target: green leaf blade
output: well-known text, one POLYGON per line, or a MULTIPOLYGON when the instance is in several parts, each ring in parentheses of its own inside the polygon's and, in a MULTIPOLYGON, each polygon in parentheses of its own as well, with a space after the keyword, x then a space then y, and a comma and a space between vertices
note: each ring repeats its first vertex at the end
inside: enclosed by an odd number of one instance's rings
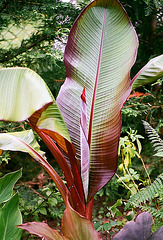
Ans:
POLYGON ((21 233, 22 231, 16 227, 17 225, 22 223, 22 217, 20 212, 18 208, 19 200, 18 193, 17 193, 2 207, 4 208, 0 209, 0 239, 5 240, 19 240, 21 237, 21 233))
POLYGON ((22 68, 16 67, 18 68, 12 68, 0 69, 0 90, 1 94, 0 99, 0 119, 8 121, 23 121, 29 118, 34 112, 47 106, 53 102, 51 95, 46 85, 40 76, 33 71, 27 68, 22 68))
POLYGON ((41 158, 45 158, 45 154, 40 149, 40 147, 35 138, 32 130, 26 130, 26 131, 7 133, 0 133, 0 149, 5 150, 15 151, 19 151, 28 153, 36 160, 40 162, 41 160, 41 158))
POLYGON ((133 79, 132 82, 132 88, 133 90, 144 85, 155 82, 157 80, 162 77, 163 77, 163 54, 161 55, 156 57, 150 60, 136 75, 133 79))
POLYGON ((13 192, 13 188, 15 184, 21 176, 22 175, 22 171, 20 168, 20 170, 10 173, 6 174, 4 177, 0 178, 0 203, 7 201, 11 197, 13 192))
POLYGON ((5 133, 0 133, 0 149, 5 150, 15 151, 19 151, 27 153, 34 159, 39 163, 42 165, 42 166, 48 173, 57 186, 61 194, 64 201, 66 200, 67 193, 67 189, 65 185, 57 173, 47 161, 45 155, 45 153, 40 150, 40 147, 35 138, 32 130, 28 130, 26 131, 19 132, 5 133))

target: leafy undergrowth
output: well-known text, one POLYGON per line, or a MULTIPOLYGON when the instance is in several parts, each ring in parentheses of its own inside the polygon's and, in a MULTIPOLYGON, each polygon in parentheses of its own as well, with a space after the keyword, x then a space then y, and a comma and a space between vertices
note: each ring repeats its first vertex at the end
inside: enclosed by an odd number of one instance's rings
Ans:
MULTIPOLYGON (((37 221, 40 222, 45 221, 51 228, 61 231, 61 221, 62 217, 65 207, 62 199, 54 183, 53 183, 45 172, 41 172, 35 177, 30 181, 20 182, 16 185, 16 189, 19 191, 20 199, 20 209, 22 213, 23 217, 23 222, 37 221)), ((121 199, 116 195, 109 195, 111 190, 113 194, 112 188, 114 188, 119 185, 114 183, 116 182, 114 178, 105 188, 96 194, 94 202, 93 217, 93 223, 96 230, 100 233, 103 240, 111 240, 123 227, 128 221, 135 219, 137 215, 141 213, 141 210, 138 208, 131 210, 124 211, 126 201, 121 199)), ((36 240, 41 238, 31 235, 23 230, 22 240, 36 240)), ((116 188, 116 192, 120 191, 116 188)))
MULTIPOLYGON (((20 182, 16 185, 16 189, 18 189, 20 197, 20 209, 22 213, 23 217, 23 222, 36 221, 43 221, 47 223, 51 227, 60 231, 61 229, 61 223, 62 215, 64 211, 65 207, 62 199, 59 193, 54 184, 44 172, 42 172, 39 174, 30 181, 24 182, 20 182)), ((124 212, 124 205, 122 200, 120 199, 116 202, 108 202, 107 199, 108 199, 106 195, 102 194, 102 196, 97 195, 94 202, 93 221, 95 229, 100 233, 103 239, 111 239, 124 225, 127 221, 134 217, 135 213, 131 212, 124 212)), ((27 232, 23 231, 21 240, 26 240, 28 239, 33 240, 40 239, 40 238, 30 235, 27 232)))

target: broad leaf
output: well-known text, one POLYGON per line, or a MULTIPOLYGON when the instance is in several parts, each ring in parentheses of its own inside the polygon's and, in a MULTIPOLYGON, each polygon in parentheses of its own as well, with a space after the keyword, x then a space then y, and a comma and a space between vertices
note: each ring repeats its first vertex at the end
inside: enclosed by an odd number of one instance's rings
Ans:
POLYGON ((140 240, 147 240, 151 235, 151 227, 153 223, 153 221, 152 216, 148 213, 143 212, 136 218, 136 222, 132 221, 126 223, 122 229, 122 230, 119 231, 113 239, 114 240, 135 240, 139 239, 140 240))
POLYGON ((45 153, 40 150, 40 147, 35 138, 32 130, 29 130, 25 131, 8 133, 0 133, 0 149, 4 150, 17 151, 25 152, 30 154, 33 158, 39 162, 41 162, 42 157, 43 158, 45 159, 45 153))
POLYGON ((20 178, 22 174, 22 170, 20 168, 20 170, 10 173, 6 174, 4 177, 0 178, 0 203, 7 201, 12 195, 13 193, 13 188, 18 179, 20 178))
POLYGON ((118 1, 114 0, 99 0, 93 2, 81 13, 71 29, 65 51, 64 59, 66 70, 66 80, 61 89, 57 98, 57 102, 69 132, 72 142, 75 146, 77 159, 81 161, 80 136, 81 138, 80 125, 81 111, 80 106, 81 96, 84 86, 86 91, 87 101, 87 119, 88 133, 87 140, 90 147, 89 181, 89 189, 88 202, 93 195, 111 179, 115 172, 117 167, 117 155, 119 139, 121 128, 121 109, 131 90, 130 79, 130 70, 135 61, 138 43, 137 36, 128 18, 126 13, 118 1))
POLYGON ((53 96, 48 87, 41 77, 36 73, 34 71, 27 68, 20 68, 12 68, 0 69, 0 107, 0 120, 11 121, 22 121, 30 119, 30 121, 34 127, 37 123, 37 127, 41 130, 45 129, 48 134, 52 136, 55 141, 62 147, 64 151, 67 151, 65 140, 70 141, 70 138, 66 127, 60 112, 53 96))
POLYGON ((16 227, 17 225, 22 223, 22 219, 21 214, 18 208, 19 200, 18 193, 17 193, 2 207, 4 208, 0 209, 0 239, 5 240, 19 240, 21 237, 21 233, 22 231, 16 227))
POLYGON ((1 105, 0 112, 0 119, 8 121, 23 121, 27 119, 36 111, 52 103, 53 101, 51 96, 44 82, 38 74, 31 70, 27 68, 7 68, 5 69, 0 69, 0 107, 1 105))
POLYGON ((159 78, 163 77, 163 54, 150 60, 136 75, 133 79, 132 81, 133 85, 132 84, 132 89, 134 89, 147 84, 152 83, 159 79, 159 78))
POLYGON ((67 238, 63 236, 57 231, 51 228, 45 223, 33 222, 28 222, 30 223, 26 223, 18 226, 20 228, 27 231, 31 234, 37 235, 38 236, 42 238, 40 239, 49 240, 67 240, 65 239, 69 240, 67 238))
POLYGON ((65 212, 64 212, 62 220, 62 231, 64 235, 65 236, 70 240, 102 240, 99 234, 94 228, 93 223, 89 220, 85 218, 80 215, 71 207, 68 201, 67 202, 65 212))

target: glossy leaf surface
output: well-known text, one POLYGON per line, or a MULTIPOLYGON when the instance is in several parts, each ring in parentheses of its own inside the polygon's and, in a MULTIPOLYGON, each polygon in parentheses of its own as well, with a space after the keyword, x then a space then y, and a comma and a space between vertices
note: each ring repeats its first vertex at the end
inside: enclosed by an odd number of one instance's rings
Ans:
POLYGON ((22 231, 16 227, 17 225, 22 223, 22 219, 21 214, 18 208, 19 200, 18 193, 16 193, 0 210, 0 239, 7 240, 19 240, 21 237, 21 233, 22 231))
POLYGON ((20 168, 20 170, 10 173, 6 174, 4 177, 0 178, 0 203, 7 201, 12 196, 13 192, 13 188, 15 184, 21 176, 22 175, 22 171, 20 168))
POLYGON ((132 82, 133 82, 132 89, 134 89, 147 84, 152 83, 159 79, 159 78, 163 77, 163 54, 150 60, 136 75, 133 79, 132 82))
POLYGON ((31 234, 37 235, 38 236, 45 240, 68 240, 67 238, 63 236, 57 231, 49 227, 46 223, 36 222, 28 222, 30 223, 26 223, 18 226, 20 228, 27 231, 31 234))
POLYGON ((121 128, 121 115, 120 111, 131 90, 129 73, 131 68, 135 61, 138 43, 137 36, 128 18, 126 13, 118 1, 114 0, 98 0, 91 3, 78 17, 71 30, 65 52, 64 59, 66 70, 66 80, 61 89, 57 98, 57 102, 66 124, 73 144, 74 144, 77 153, 76 156, 81 161, 80 136, 80 123, 81 113, 80 104, 81 96, 84 86, 86 91, 87 101, 87 128, 88 135, 87 137, 90 148, 89 183, 89 189, 88 202, 93 195, 111 179, 115 172, 117 167, 117 154, 119 139, 121 128))

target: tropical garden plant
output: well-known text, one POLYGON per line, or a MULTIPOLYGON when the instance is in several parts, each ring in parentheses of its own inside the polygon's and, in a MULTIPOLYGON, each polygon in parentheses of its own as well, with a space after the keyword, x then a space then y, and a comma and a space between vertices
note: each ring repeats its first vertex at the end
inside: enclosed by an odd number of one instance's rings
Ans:
POLYGON ((0 120, 5 121, 19 122, 26 121, 32 129, 24 131, 0 134, 0 149, 6 150, 27 152, 45 169, 55 183, 59 190, 66 206, 62 221, 62 235, 44 223, 30 222, 18 226, 44 239, 102 239, 95 230, 91 221, 94 195, 113 177, 117 169, 118 147, 121 129, 121 110, 132 89, 157 80, 163 75, 163 55, 153 59, 139 71, 131 81, 130 76, 130 71, 136 59, 138 44, 138 39, 135 31, 122 5, 116 0, 97 0, 88 5, 81 13, 75 22, 70 32, 64 55, 64 62, 66 70, 66 79, 60 90, 56 101, 42 78, 33 71, 26 68, 12 68, 0 69, 0 120), (36 141, 32 130, 36 132, 48 147, 58 163, 65 177, 66 184, 48 162, 36 141))
POLYGON ((20 170, 13 172, 7 174, 1 178, 0 179, 0 229, 0 239, 11 239, 15 240, 20 239, 21 235, 21 230, 15 226, 22 223, 22 218, 21 213, 19 209, 19 197, 18 193, 13 193, 13 189, 15 184, 21 176, 22 172, 21 168, 20 170))

